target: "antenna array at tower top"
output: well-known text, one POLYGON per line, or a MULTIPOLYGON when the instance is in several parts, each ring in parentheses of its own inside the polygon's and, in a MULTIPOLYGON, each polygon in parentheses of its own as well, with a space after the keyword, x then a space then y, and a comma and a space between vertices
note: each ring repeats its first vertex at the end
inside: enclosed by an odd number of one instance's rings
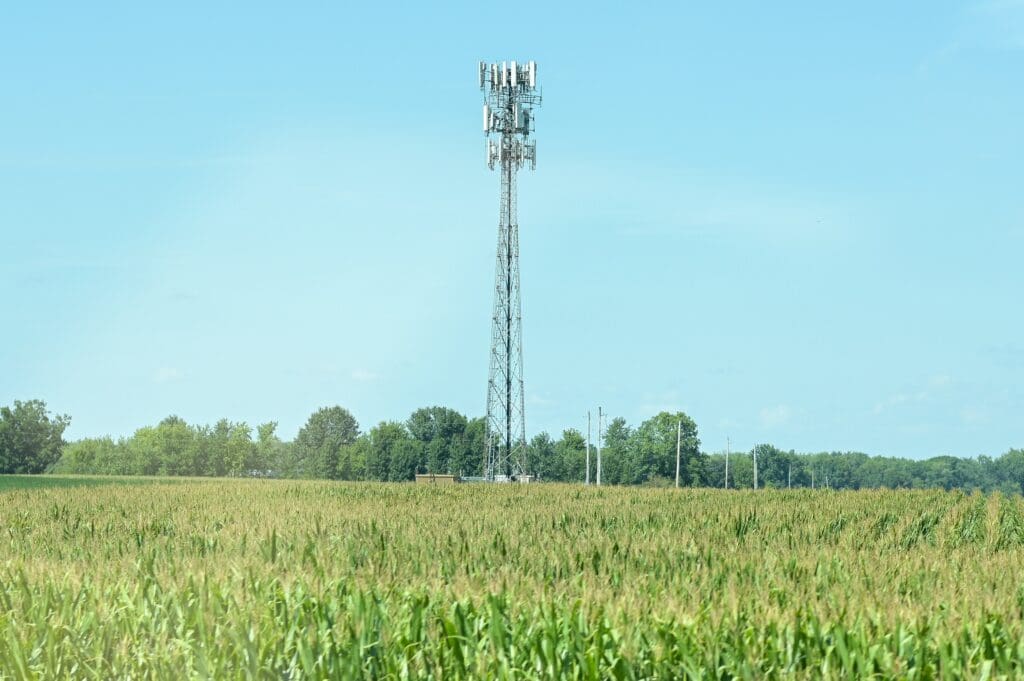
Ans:
POLYGON ((536 165, 536 144, 527 140, 534 127, 533 107, 541 105, 542 96, 537 84, 537 64, 533 61, 524 62, 505 61, 491 63, 479 62, 479 86, 485 94, 483 109, 483 130, 486 135, 494 134, 502 139, 487 142, 487 162, 491 170, 502 163, 507 156, 516 168, 522 168, 528 161, 532 170, 536 165))
POLYGON ((535 90, 537 86, 537 62, 531 61, 524 63, 514 61, 488 64, 482 60, 479 64, 479 84, 482 91, 488 87, 492 90, 499 89, 524 89, 535 90))

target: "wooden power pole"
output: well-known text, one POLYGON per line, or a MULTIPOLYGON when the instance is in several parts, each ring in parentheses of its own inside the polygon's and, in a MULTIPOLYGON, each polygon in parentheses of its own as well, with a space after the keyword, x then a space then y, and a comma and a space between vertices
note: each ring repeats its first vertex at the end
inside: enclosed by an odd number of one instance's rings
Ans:
POLYGON ((590 452, 591 430, 591 414, 588 410, 588 427, 586 451, 586 461, 585 484, 590 485, 590 452))
POLYGON ((680 479, 680 465, 681 443, 681 420, 679 420, 677 427, 677 443, 675 477, 675 487, 679 489, 680 479))

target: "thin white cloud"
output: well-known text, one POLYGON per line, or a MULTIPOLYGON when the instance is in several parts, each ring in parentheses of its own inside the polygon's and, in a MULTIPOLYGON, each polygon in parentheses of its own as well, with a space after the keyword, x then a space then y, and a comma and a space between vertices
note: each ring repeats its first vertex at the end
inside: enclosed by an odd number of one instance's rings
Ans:
POLYGON ((759 417, 762 425, 771 428, 782 426, 788 423, 792 417, 793 411, 788 405, 781 404, 771 407, 766 407, 760 410, 759 417))
POLYGON ((963 423, 967 425, 980 425, 986 423, 990 420, 987 411, 981 408, 969 406, 961 410, 960 416, 963 423))
POLYGON ((880 414, 891 408, 911 401, 911 396, 905 393, 897 393, 875 404, 873 411, 876 414, 880 414))
POLYGON ((675 413, 681 411, 687 414, 687 407, 683 405, 680 391, 675 389, 657 393, 648 393, 643 396, 638 408, 644 419, 649 418, 654 415, 663 412, 675 413))
POLYGON ((952 387, 952 378, 944 374, 937 374, 927 380, 925 386, 917 390, 902 392, 891 395, 885 399, 874 404, 873 413, 878 415, 897 407, 904 405, 921 403, 930 401, 940 394, 945 392, 952 387))
POLYGON ((369 382, 377 380, 378 376, 376 373, 363 368, 357 368, 352 371, 351 374, 352 379, 361 382, 369 382))

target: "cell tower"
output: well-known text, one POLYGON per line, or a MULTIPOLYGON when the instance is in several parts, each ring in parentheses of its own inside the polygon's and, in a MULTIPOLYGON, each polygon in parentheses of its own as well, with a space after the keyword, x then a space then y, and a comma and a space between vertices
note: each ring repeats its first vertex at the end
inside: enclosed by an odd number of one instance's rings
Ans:
POLYGON ((526 473, 526 445, 521 334, 521 310, 518 231, 516 201, 516 174, 527 162, 533 170, 536 165, 536 144, 528 139, 534 128, 533 107, 541 105, 541 95, 537 85, 537 67, 534 61, 525 62, 479 63, 479 86, 484 93, 483 130, 487 138, 487 164, 490 169, 500 167, 501 177, 500 205, 487 401, 485 475, 489 481, 509 481, 526 473))

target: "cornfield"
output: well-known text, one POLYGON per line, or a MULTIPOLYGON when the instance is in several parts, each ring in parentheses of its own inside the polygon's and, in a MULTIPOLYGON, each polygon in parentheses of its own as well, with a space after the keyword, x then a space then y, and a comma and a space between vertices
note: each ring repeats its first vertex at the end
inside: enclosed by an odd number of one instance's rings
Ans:
POLYGON ((191 480, 173 484, 60 486, 0 492, 0 676, 13 678, 426 679, 912 678, 925 679, 1014 677, 1024 675, 1024 551, 1024 507, 1020 498, 943 492, 715 491, 532 485, 510 486, 191 480))

